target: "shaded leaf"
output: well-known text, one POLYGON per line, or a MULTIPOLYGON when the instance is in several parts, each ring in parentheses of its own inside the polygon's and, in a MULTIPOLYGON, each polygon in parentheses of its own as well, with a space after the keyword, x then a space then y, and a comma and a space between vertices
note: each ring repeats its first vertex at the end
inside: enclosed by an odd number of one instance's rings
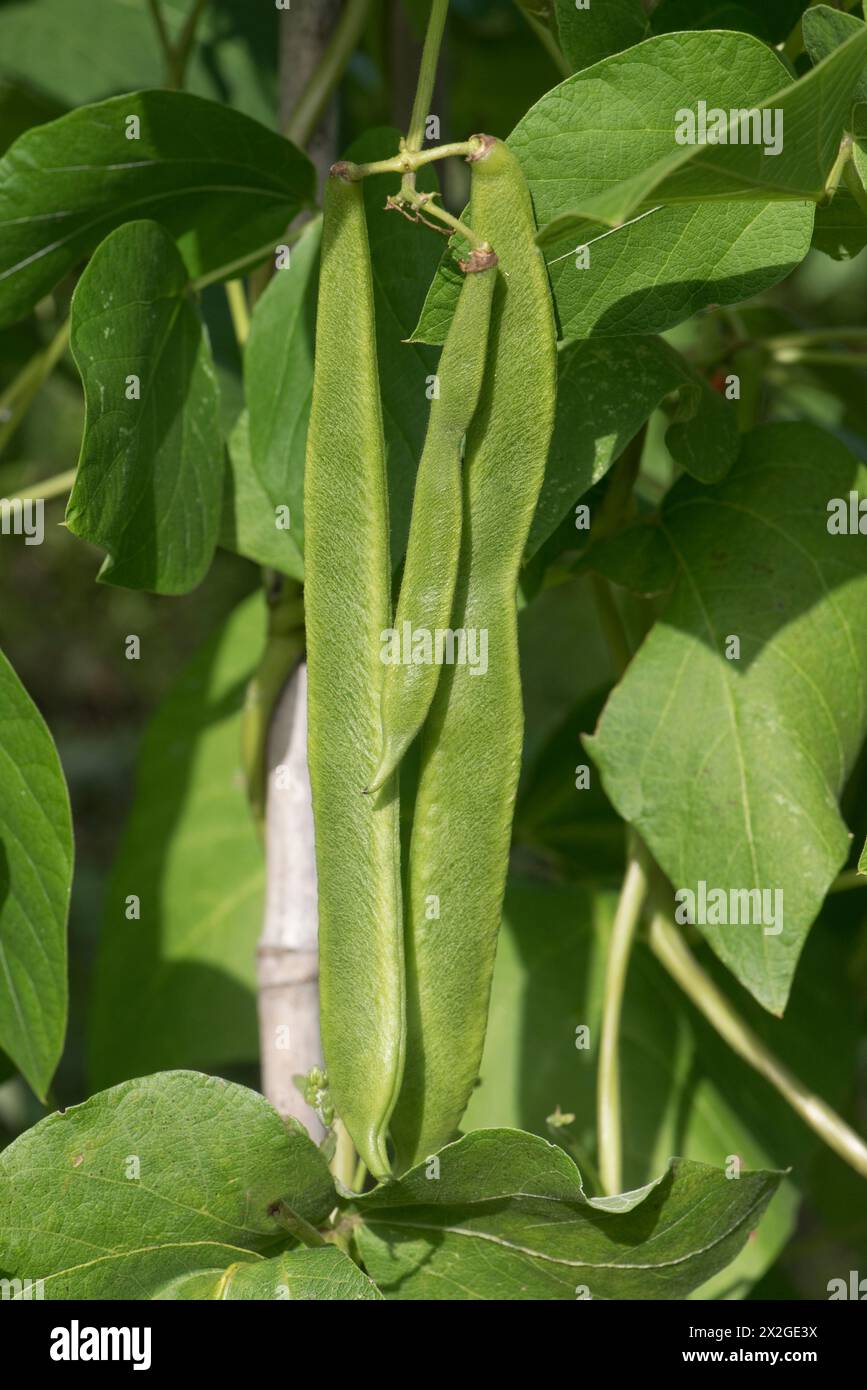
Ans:
MULTIPOLYGON (((251 461, 248 412, 244 410, 237 420, 228 441, 221 519, 218 541, 221 546, 260 565, 269 567, 298 580, 303 579, 303 557, 290 528, 278 527, 273 502, 263 487, 251 461)), ((292 516, 297 517, 299 512, 293 509, 292 516)))
POLYGON ((838 260, 848 260, 857 256, 867 243, 867 216, 851 193, 846 188, 839 188, 829 205, 817 207, 812 243, 813 247, 838 260))
POLYGON ((261 257, 280 237, 287 224, 314 196, 314 174, 309 160, 289 142, 232 109, 185 93, 152 91, 133 93, 79 109, 23 134, 0 161, 0 327, 21 317, 113 229, 131 218, 155 218, 175 237, 191 277, 214 274, 239 259, 261 257), (126 138, 131 116, 140 122, 139 139, 126 138))
POLYGON ((67 1017, 67 947, 66 932, 73 864, 72 826, 67 786, 52 738, 42 718, 4 655, 0 652, 0 782, 4 788, 0 811, 0 1044, 40 1098, 44 1099, 63 1047, 67 1017))
POLYGON ((253 1060, 259 1055, 255 1003, 255 944, 261 927, 264 875, 261 850, 247 804, 241 771, 240 719, 247 683, 261 655, 265 636, 265 612, 260 594, 247 598, 193 659, 160 706, 144 736, 137 765, 135 798, 106 891, 106 906, 91 998, 89 1053, 90 1080, 97 1089, 151 1070, 179 1066, 211 1067, 253 1060), (140 900, 140 919, 128 917, 130 895, 140 900))
POLYGON ((152 1296, 158 1300, 202 1300, 245 1301, 284 1300, 380 1300, 382 1296, 374 1284, 345 1253, 333 1246, 319 1248, 303 1248, 286 1252, 276 1257, 256 1263, 236 1263, 223 1270, 217 1269, 184 1275, 165 1286, 152 1296))
POLYGON ((603 0, 603 4, 591 4, 588 8, 578 9, 574 0, 554 0, 561 47, 573 71, 586 68, 612 54, 636 44, 647 36, 648 20, 641 0, 603 0))
POLYGON ((72 532, 108 550, 99 578, 105 582, 167 594, 184 593, 200 582, 209 567, 216 543, 223 484, 223 450, 217 385, 209 344, 188 291, 187 272, 173 240, 157 222, 140 221, 118 227, 97 250, 75 290, 71 316, 71 347, 83 381, 86 403, 85 425, 78 471, 65 518, 72 532))
MULTIPOLYGON (((158 87, 165 79, 165 65, 147 4, 130 4, 128 0, 5 0, 0 7, 0 70, 12 75, 68 106, 76 106, 144 86, 158 87)), ((222 0, 216 5, 206 5, 198 21, 195 41, 185 75, 185 90, 230 105, 268 124, 273 123, 277 89, 278 12, 274 6, 249 5, 246 0, 222 0)), ((169 34, 176 40, 189 14, 189 0, 159 0, 169 34)))
POLYGON ((655 34, 692 29, 727 29, 746 32, 773 44, 782 43, 790 34, 807 5, 809 0, 661 0, 651 15, 650 27, 655 34))
POLYGON ((738 463, 727 481, 710 490, 683 479, 663 507, 662 524, 682 571, 670 603, 610 698, 595 736, 586 742, 614 806, 637 827, 676 889, 766 890, 769 908, 746 925, 698 924, 713 948, 745 987, 770 1011, 782 1013, 805 938, 833 879, 847 858, 849 837, 837 804, 867 727, 867 631, 861 617, 867 591, 867 558, 860 536, 829 534, 828 500, 865 486, 865 471, 839 442, 812 426, 790 423, 764 427, 748 436, 738 463), (726 659, 731 635, 740 639, 740 659, 726 659))
POLYGON ((336 1200, 327 1162, 299 1125, 285 1124, 262 1096, 244 1087, 193 1072, 176 1071, 126 1082, 39 1122, 0 1154, 0 1268, 5 1276, 43 1280, 46 1299, 148 1299, 169 1280, 202 1268, 203 1260, 221 1268, 277 1252, 289 1242, 273 1210, 281 1201, 314 1227, 324 1222, 336 1200))
MULTIPOLYGON (((804 45, 813 63, 817 64, 827 58, 844 43, 858 33, 864 33, 864 22, 855 15, 822 4, 811 6, 805 11, 802 22, 804 45)), ((852 101, 867 101, 867 71, 863 71, 852 95, 852 101)))
POLYGON ((651 1299, 680 1298, 726 1265, 737 1254, 775 1191, 781 1175, 766 1172, 746 1173, 735 1183, 706 1165, 674 1158, 662 1178, 637 1191, 606 1199, 586 1199, 577 1168, 562 1150, 520 1130, 480 1130, 439 1151, 439 1176, 430 1176, 429 1161, 354 1204, 363 1221, 355 1235, 364 1263, 386 1297, 401 1299, 463 1299, 469 1290, 479 1299, 570 1299, 590 1297, 651 1299))
POLYGON ((739 441, 733 412, 719 394, 712 391, 677 352, 660 338, 605 339, 568 343, 559 351, 557 413, 544 481, 525 552, 527 560, 535 554, 577 500, 602 477, 664 398, 678 391, 681 407, 666 440, 677 460, 705 482, 717 481, 725 475, 737 454, 739 441))
MULTIPOLYGON (((316 306, 318 286, 321 219, 310 223, 291 252, 290 265, 276 272, 256 305, 244 357, 244 377, 249 416, 249 457, 256 484, 264 495, 269 514, 263 518, 263 527, 275 531, 275 507, 289 506, 291 527, 278 533, 277 541, 288 551, 290 543, 299 558, 303 555, 303 510, 304 464, 312 388, 316 306)), ((287 560, 279 567, 299 578, 297 558, 293 570, 286 570, 287 560)))

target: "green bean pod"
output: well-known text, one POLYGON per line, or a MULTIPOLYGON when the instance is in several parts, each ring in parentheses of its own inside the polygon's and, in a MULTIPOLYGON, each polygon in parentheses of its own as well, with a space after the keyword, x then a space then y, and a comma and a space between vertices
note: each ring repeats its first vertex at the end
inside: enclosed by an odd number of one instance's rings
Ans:
POLYGON ((367 1168, 378 1178, 390 1172, 385 1138, 401 1080, 404 1046, 404 978, 401 906, 398 794, 394 777, 376 797, 362 795, 375 770, 380 733, 381 640, 391 618, 387 494, 370 257, 361 185, 344 182, 334 171, 326 189, 313 392, 305 468, 305 608, 308 652, 308 752, 314 811, 319 908, 321 1034, 332 1099, 367 1168))
MULTIPOLYGON (((459 561, 462 521, 461 455, 465 436, 478 402, 484 374, 497 255, 490 251, 470 257, 455 312, 437 368, 439 395, 432 400, 423 451, 417 474, 405 564, 394 624, 397 647, 404 657, 385 664, 382 689, 382 733, 380 763, 368 790, 376 791, 392 774, 427 717, 442 667, 429 658, 437 635, 449 629, 459 561), (412 633, 419 634, 421 660, 416 661, 412 633)), ((381 655, 385 661, 390 653, 385 647, 381 655)))
POLYGON ((528 189, 516 159, 504 144, 485 138, 473 171, 472 226, 496 247, 499 263, 491 320, 491 348, 480 401, 468 433, 464 464, 464 526, 452 625, 477 634, 477 658, 487 633, 487 670, 481 661, 444 666, 422 737, 421 768, 410 843, 405 904, 407 965, 407 1047, 403 1086, 391 1123, 400 1171, 421 1160, 452 1138, 475 1084, 482 1054, 522 748, 523 720, 518 651, 516 592, 520 563, 543 477, 554 417, 556 385, 556 336, 546 268, 534 241, 535 228, 528 189))

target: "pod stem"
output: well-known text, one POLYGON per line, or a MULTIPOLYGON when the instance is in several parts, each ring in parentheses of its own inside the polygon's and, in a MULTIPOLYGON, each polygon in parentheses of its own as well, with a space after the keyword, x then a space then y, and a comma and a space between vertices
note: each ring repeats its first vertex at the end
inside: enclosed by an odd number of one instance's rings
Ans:
POLYGON ((861 1176, 867 1178, 867 1144, 822 1098, 814 1093, 779 1060, 740 1016, 693 955, 667 913, 656 909, 651 920, 649 943, 653 953, 694 1005, 735 1053, 766 1079, 808 1126, 834 1151, 861 1176))
POLYGON ((600 1181, 605 1195, 615 1195, 622 1191, 622 1147, 619 1057, 621 1012, 629 961, 638 923, 648 892, 646 858, 641 844, 634 838, 610 937, 607 956, 597 1084, 597 1137, 600 1181))
POLYGON ((418 169, 436 161, 451 157, 471 158, 480 148, 479 137, 473 136, 467 141, 447 143, 424 150, 411 150, 404 145, 398 154, 385 159, 364 163, 356 163, 346 160, 339 161, 332 166, 331 172, 349 182, 355 182, 374 175, 387 173, 414 174, 418 169))
MULTIPOLYGON (((424 142, 425 128, 433 93, 440 50, 447 16, 449 0, 432 0, 425 37, 415 95, 405 145, 406 152, 420 151, 424 142)), ((402 190, 407 196, 415 190, 415 168, 404 171, 402 190)))
POLYGON ((481 270, 497 264, 490 243, 434 201, 437 195, 430 193, 407 192, 402 190, 399 194, 387 198, 387 207, 400 211, 414 221, 420 221, 445 235, 458 234, 468 242, 476 258, 475 262, 471 259, 461 264, 463 270, 481 270), (436 218, 445 225, 441 227, 429 221, 426 213, 436 218), (414 213, 406 212, 407 207, 414 208, 414 213))

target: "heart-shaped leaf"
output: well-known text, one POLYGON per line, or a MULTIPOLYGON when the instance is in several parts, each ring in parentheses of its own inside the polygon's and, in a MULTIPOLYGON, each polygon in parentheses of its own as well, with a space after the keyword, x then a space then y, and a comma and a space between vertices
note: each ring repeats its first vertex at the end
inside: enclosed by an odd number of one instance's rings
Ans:
MULTIPOLYGON (((851 491, 867 487, 866 471, 838 441, 811 425, 787 423, 763 427, 748 436, 738 463, 726 481, 711 489, 683 479, 663 507, 661 524, 679 562, 680 576, 671 601, 608 701, 595 736, 586 741, 617 811, 638 829, 676 888, 694 894, 697 924, 719 956, 766 1009, 782 1014, 805 937, 832 881, 847 858, 850 838, 837 804, 867 728, 867 554, 860 534, 833 534, 829 498, 849 509, 851 491), (721 895, 701 907, 702 886, 721 895)), ((690 898, 682 897, 684 914, 691 914, 690 898)))

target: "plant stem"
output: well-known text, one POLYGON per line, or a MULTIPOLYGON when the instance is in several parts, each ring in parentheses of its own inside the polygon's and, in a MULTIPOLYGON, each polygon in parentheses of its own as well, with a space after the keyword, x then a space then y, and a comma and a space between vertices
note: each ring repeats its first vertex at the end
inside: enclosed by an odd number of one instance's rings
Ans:
POLYGON ((197 26, 206 4, 208 0, 194 0, 193 6, 184 25, 173 51, 173 86, 179 89, 183 88, 189 58, 193 47, 197 26))
POLYGON ((322 1247, 327 1244, 326 1238, 308 1222, 284 1202, 280 1201, 270 1213, 278 1224, 307 1247, 314 1248, 322 1247))
POLYGON ((867 1179, 867 1145, 826 1102, 807 1087, 771 1052, 739 1015, 690 951, 682 936, 666 913, 656 910, 652 919, 649 938, 652 951, 691 1001, 735 1052, 769 1082, 812 1130, 859 1174, 867 1179))
POLYGON ((609 581, 597 572, 591 571, 590 578, 598 617, 618 679, 623 675, 631 659, 631 650, 622 618, 609 581))
POLYGON ((435 217, 453 232, 464 238, 472 248, 485 252, 491 251, 490 244, 475 232, 470 227, 436 204, 434 194, 420 194, 414 191, 407 191, 401 188, 400 194, 387 199, 387 206, 400 210, 405 203, 416 209, 417 219, 426 220, 422 214, 428 214, 435 217))
POLYGON ((69 341, 70 324, 68 317, 58 330, 48 346, 33 356, 14 380, 0 397, 0 454, 3 451, 24 417, 44 381, 65 352, 69 341))
POLYGON ((160 47, 164 58, 167 82, 171 83, 174 57, 173 48, 159 0, 148 0, 148 6, 155 28, 160 47))
POLYGON ((317 128, 331 96, 341 79, 367 20, 370 0, 347 0, 331 38, 300 96, 284 131, 285 137, 301 148, 306 145, 317 128))
MULTIPOLYGON (((448 9, 448 0, 432 0, 409 127, 404 147, 409 152, 421 151, 424 140, 425 126, 432 98, 440 50, 448 9)), ((401 191, 408 197, 415 191, 415 168, 404 171, 401 191)))
POLYGON ((867 328, 858 326, 849 327, 815 328, 774 336, 761 340, 762 346, 771 351, 793 347, 795 348, 812 344, 846 342, 867 342, 867 328))
POLYGON ((356 1152, 351 1138, 342 1120, 337 1118, 334 1126, 337 1140, 335 1153, 331 1165, 332 1174, 347 1188, 354 1190, 353 1185, 356 1169, 356 1152))
POLYGON ((8 499, 10 502, 30 500, 35 501, 41 500, 48 501, 69 492, 75 480, 77 469, 72 469, 50 477, 42 482, 38 482, 8 499))
POLYGON ((775 352, 774 360, 781 365, 803 364, 825 366, 843 366, 855 369, 867 367, 867 353, 854 353, 804 349, 786 348, 775 352))
POLYGON ((243 348, 248 339, 250 327, 250 315, 243 281, 238 279, 225 282, 225 290, 235 335, 239 348, 243 348))
POLYGON ((632 846, 610 937, 607 957, 597 1085, 597 1134, 600 1181, 604 1195, 613 1195, 622 1191, 622 1147, 619 1063, 619 1040, 622 1003, 631 950, 637 926, 647 894, 648 883, 643 853, 634 839, 632 846))
POLYGON ((465 157, 475 152, 479 147, 479 142, 475 137, 467 141, 454 142, 433 147, 426 150, 413 152, 405 149, 396 155, 387 159, 361 164, 357 164, 350 161, 341 161, 338 166, 341 178, 351 181, 356 181, 372 175, 384 173, 403 173, 412 172, 432 162, 449 157, 465 157))

